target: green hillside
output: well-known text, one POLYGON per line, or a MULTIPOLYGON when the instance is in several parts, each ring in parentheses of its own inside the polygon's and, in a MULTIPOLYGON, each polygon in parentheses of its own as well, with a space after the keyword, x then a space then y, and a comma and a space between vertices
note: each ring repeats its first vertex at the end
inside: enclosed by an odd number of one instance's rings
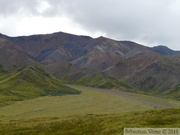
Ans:
POLYGON ((163 95, 165 95, 165 97, 172 97, 178 100, 180 100, 180 84, 178 84, 168 89, 167 91, 163 92, 163 95))
POLYGON ((36 119, 20 120, 0 121, 0 133, 4 135, 16 135, 14 134, 21 135, 76 135, 123 135, 123 130, 125 127, 144 128, 142 127, 153 128, 173 128, 177 127, 176 128, 180 127, 180 109, 167 109, 163 110, 153 110, 140 112, 136 112, 116 114, 111 114, 97 115, 91 114, 79 116, 65 117, 61 118, 57 117, 45 118, 36 119))
POLYGON ((43 70, 37 67, 33 67, 29 66, 30 67, 23 68, 18 70, 18 71, 10 73, 8 73, 2 70, 2 67, 0 71, 0 75, 1 73, 0 80, 0 106, 8 104, 14 101, 18 101, 22 100, 35 98, 37 97, 50 95, 53 96, 57 96, 67 94, 79 94, 80 92, 71 88, 68 87, 59 82, 56 78, 50 75, 43 70))
POLYGON ((129 86, 123 83, 118 80, 113 78, 106 75, 100 74, 96 74, 91 76, 86 75, 72 82, 73 84, 77 84, 80 85, 93 87, 104 88, 108 89, 117 88, 121 88, 121 90, 129 91, 133 91, 133 89, 129 86))
MULTIPOLYGON (((93 87, 99 88, 110 89, 119 89, 117 90, 132 92, 146 94, 150 95, 159 96, 167 98, 171 98, 173 99, 180 100, 180 85, 176 85, 163 92, 159 92, 158 90, 154 89, 152 89, 148 91, 141 90, 136 88, 132 86, 132 87, 123 82, 122 82, 119 80, 114 78, 107 75, 101 74, 97 74, 93 75, 85 75, 81 77, 80 78, 70 82, 70 83, 78 85, 93 87)), ((66 80, 65 78, 64 80, 66 80)))

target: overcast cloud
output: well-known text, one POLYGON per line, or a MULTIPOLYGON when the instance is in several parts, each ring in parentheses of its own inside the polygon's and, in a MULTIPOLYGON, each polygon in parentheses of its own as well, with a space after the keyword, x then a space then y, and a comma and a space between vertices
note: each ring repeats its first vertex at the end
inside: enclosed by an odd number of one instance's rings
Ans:
POLYGON ((150 46, 153 46, 161 44, 166 45, 173 49, 180 50, 180 37, 179 39, 180 31, 180 0, 0 0, 0 33, 6 34, 12 36, 27 35, 45 33, 50 33, 60 31, 76 34, 84 35, 88 35, 94 37, 100 36, 104 36, 119 40, 131 40, 143 44, 150 46))

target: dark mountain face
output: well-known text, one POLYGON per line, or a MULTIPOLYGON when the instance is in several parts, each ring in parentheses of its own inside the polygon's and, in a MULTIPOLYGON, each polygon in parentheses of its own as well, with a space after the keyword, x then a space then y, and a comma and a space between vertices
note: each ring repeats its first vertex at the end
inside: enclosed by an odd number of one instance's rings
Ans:
POLYGON ((5 35, 0 34, 0 65, 12 67, 13 66, 19 67, 29 65, 35 65, 37 64, 50 73, 57 76, 59 78, 67 78, 72 80, 81 77, 86 74, 95 74, 102 73, 117 79, 119 79, 130 86, 147 91, 161 92, 170 91, 171 87, 176 90, 178 85, 180 81, 180 56, 178 51, 174 51, 164 46, 160 46, 152 48, 148 47, 129 41, 117 41, 103 37, 96 38, 94 39, 90 37, 86 36, 79 36, 60 32, 56 33, 43 35, 21 36, 23 37, 9 37, 5 35))
POLYGON ((73 35, 59 32, 60 33, 56 33, 44 35, 36 35, 24 37, 18 37, 12 38, 13 42, 14 42, 24 51, 28 54, 36 59, 38 61, 47 64, 59 61, 66 60, 64 61, 69 61, 73 60, 86 53, 86 50, 83 48, 86 43, 91 39, 90 37, 80 36, 73 35))

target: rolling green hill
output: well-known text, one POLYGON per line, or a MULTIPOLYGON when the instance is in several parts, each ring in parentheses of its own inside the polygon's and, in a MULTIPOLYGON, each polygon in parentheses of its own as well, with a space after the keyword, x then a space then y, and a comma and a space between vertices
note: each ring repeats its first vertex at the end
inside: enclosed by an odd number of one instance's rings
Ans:
POLYGON ((19 69, 18 71, 9 73, 5 72, 1 67, 0 86, 0 105, 3 105, 11 103, 10 102, 23 100, 28 99, 36 98, 37 97, 50 95, 52 96, 56 96, 68 94, 79 94, 80 92, 64 85, 57 79, 53 76, 47 73, 43 70, 37 67, 33 67, 29 66, 29 67, 19 69))
POLYGON ((86 75, 78 79, 71 82, 71 83, 80 85, 93 87, 104 88, 108 89, 117 88, 121 88, 121 90, 129 91, 133 91, 133 89, 129 86, 121 82, 116 79, 113 78, 106 75, 100 74, 96 74, 94 75, 86 75))
MULTIPOLYGON (((68 81, 66 82, 78 85, 93 87, 99 88, 110 89, 114 89, 122 91, 132 92, 135 93, 139 93, 151 95, 164 97, 166 98, 170 98, 178 100, 180 100, 180 86, 178 85, 176 85, 163 92, 163 91, 158 93, 158 95, 156 90, 153 91, 153 89, 148 91, 144 91, 140 89, 138 89, 134 87, 132 87, 115 78, 111 77, 107 75, 101 74, 96 74, 94 75, 85 75, 73 81, 68 81)), ((64 77, 63 80, 66 80, 64 77)))
POLYGON ((178 84, 174 86, 169 88, 168 90, 163 93, 163 95, 165 95, 167 97, 173 97, 178 100, 180 100, 180 84, 178 84))

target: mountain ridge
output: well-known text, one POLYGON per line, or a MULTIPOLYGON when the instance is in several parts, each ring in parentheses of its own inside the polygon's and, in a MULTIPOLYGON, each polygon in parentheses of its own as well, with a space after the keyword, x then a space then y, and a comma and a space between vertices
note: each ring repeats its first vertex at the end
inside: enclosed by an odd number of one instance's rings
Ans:
POLYGON ((52 74, 59 78, 68 82, 68 80, 77 80, 86 75, 92 76, 96 74, 104 74, 113 78, 120 80, 120 82, 127 84, 127 85, 141 90, 148 91, 156 93, 168 93, 165 91, 170 91, 171 88, 177 91, 178 94, 180 94, 179 87, 174 87, 180 83, 180 56, 179 51, 174 51, 168 48, 163 46, 155 47, 149 47, 130 41, 118 41, 104 37, 92 38, 88 36, 81 36, 60 32, 49 34, 43 34, 27 36, 11 37, 1 34, 0 37, 0 51, 2 52, 0 56, 0 64, 7 68, 12 69, 16 66, 16 70, 19 67, 32 65, 37 65, 41 67, 51 74, 52 74))

